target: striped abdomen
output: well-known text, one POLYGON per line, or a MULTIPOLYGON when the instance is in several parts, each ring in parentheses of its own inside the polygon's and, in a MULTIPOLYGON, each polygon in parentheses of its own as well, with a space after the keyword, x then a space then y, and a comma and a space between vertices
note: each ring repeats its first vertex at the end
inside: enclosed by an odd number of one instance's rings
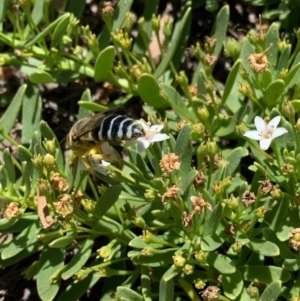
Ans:
POLYGON ((109 115, 103 118, 98 133, 97 132, 99 141, 122 140, 133 140, 146 135, 142 125, 140 121, 129 118, 125 116, 117 115, 109 115))

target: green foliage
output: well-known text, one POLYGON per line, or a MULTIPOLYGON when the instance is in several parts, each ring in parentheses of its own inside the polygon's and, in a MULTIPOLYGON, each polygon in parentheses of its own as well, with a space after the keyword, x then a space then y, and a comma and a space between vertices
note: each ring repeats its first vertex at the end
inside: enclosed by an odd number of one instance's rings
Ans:
MULTIPOLYGON (((14 31, 0 31, 0 42, 11 50, 0 55, 0 64, 16 66, 28 76, 28 82, 19 88, 0 119, 0 139, 13 148, 3 148, 0 169, 0 232, 12 236, 0 244, 0 269, 27 262, 33 255, 36 261, 25 268, 24 275, 27 279, 36 278, 38 296, 42 300, 78 300, 101 279, 100 300, 195 300, 208 299, 207 294, 212 293, 221 300, 287 300, 299 295, 299 268, 300 220, 298 207, 300 191, 300 86, 300 39, 294 47, 280 35, 280 23, 272 23, 266 32, 249 31, 240 44, 226 38, 230 16, 229 5, 218 9, 219 1, 187 1, 182 5, 179 18, 159 23, 160 17, 155 14, 159 1, 147 1, 141 18, 137 20, 138 36, 134 42, 131 35, 133 17, 130 12, 133 1, 119 1, 114 9, 108 6, 102 15, 105 27, 97 37, 88 26, 82 27, 79 22, 84 12, 84 5, 71 0, 58 17, 52 11, 49 2, 39 1, 18 4, 20 19, 11 14, 11 6, 4 0, 0 5, 0 20, 13 24, 14 31), (93 103, 90 89, 86 89, 79 100, 79 119, 90 116, 90 111, 101 112, 120 107, 136 96, 142 100, 151 125, 163 125, 164 136, 155 128, 145 125, 145 138, 152 143, 144 149, 113 140, 108 152, 102 149, 107 143, 81 146, 79 154, 71 131, 68 142, 76 159, 65 154, 55 131, 42 119, 43 107, 38 84, 61 84, 81 79, 106 82, 126 93, 109 105, 93 103), (200 6, 217 12, 210 37, 194 45, 188 44, 194 9, 200 6), (233 62, 225 83, 221 84, 215 75, 216 61, 222 62, 223 49, 233 62), (197 63, 192 75, 180 70, 184 50, 190 47, 197 63), (152 34, 157 38, 160 57, 158 61, 153 58, 149 46, 152 34), (11 131, 20 119, 22 124, 21 138, 11 135, 11 131), (265 118, 271 125, 259 129, 258 123, 265 123, 256 117, 265 118), (257 128, 256 136, 247 129, 253 127, 253 122, 257 128), (116 143, 123 150, 121 156, 115 149, 116 143), (158 35, 161 28, 164 33, 164 40, 158 35), (271 124, 279 117, 280 124, 271 124)), ((266 1, 251 1, 256 5, 263 5, 266 1)), ((78 136, 83 139, 90 129, 78 136)))

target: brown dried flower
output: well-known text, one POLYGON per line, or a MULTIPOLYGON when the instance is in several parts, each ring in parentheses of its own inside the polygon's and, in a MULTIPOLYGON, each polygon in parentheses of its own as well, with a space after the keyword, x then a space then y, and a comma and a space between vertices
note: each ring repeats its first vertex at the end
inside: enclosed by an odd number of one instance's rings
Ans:
POLYGON ((63 177, 58 173, 54 173, 50 180, 51 185, 54 189, 60 191, 58 192, 63 192, 67 191, 69 187, 67 182, 65 178, 63 177))
POLYGON ((179 161, 179 157, 173 153, 169 153, 171 154, 164 155, 159 164, 161 169, 164 173, 165 174, 169 174, 175 170, 179 170, 180 168, 181 162, 179 161))
POLYGON ((192 220, 194 213, 195 212, 191 212, 189 213, 185 211, 184 213, 183 211, 182 218, 182 225, 185 227, 191 226, 192 224, 192 220))
POLYGON ((192 96, 197 96, 198 94, 198 86, 196 84, 192 84, 189 86, 189 90, 192 96))
POLYGON ((206 54, 205 59, 206 63, 210 66, 214 65, 214 64, 217 60, 217 56, 209 54, 206 54))
POLYGON ((244 192, 242 196, 242 200, 246 207, 248 207, 251 203, 255 202, 256 198, 255 194, 254 193, 249 191, 250 190, 248 190, 244 192))
POLYGON ((101 15, 102 14, 113 14, 114 10, 114 8, 111 1, 101 1, 99 5, 101 15))
POLYGON ((173 187, 168 188, 166 192, 162 195, 162 202, 164 203, 165 198, 169 198, 173 200, 175 200, 177 192, 179 191, 182 192, 182 190, 178 187, 175 185, 171 186, 173 187))
POLYGON ((194 184, 196 187, 203 186, 206 181, 206 177, 202 170, 200 170, 197 175, 194 181, 194 184))
POLYGON ((10 202, 4 212, 4 217, 8 218, 9 219, 16 217, 18 217, 20 215, 19 204, 16 202, 10 202))
POLYGON ((220 289, 216 286, 208 286, 205 290, 200 293, 200 294, 204 300, 210 301, 214 301, 219 299, 219 293, 220 289))
POLYGON ((199 214, 202 210, 204 206, 205 207, 211 211, 212 211, 212 206, 202 198, 201 194, 200 196, 191 196, 190 198, 192 202, 194 207, 193 210, 195 214, 199 214))
POLYGON ((63 217, 63 218, 67 218, 68 217, 72 214, 73 210, 73 202, 70 195, 68 194, 62 194, 58 196, 58 201, 53 203, 57 213, 63 217))
POLYGON ((260 53, 258 54, 252 54, 248 57, 248 61, 252 70, 257 73, 263 73, 265 72, 267 68, 269 63, 266 55, 264 54, 266 53, 260 53))
POLYGON ((293 249, 297 251, 299 249, 300 241, 300 228, 296 228, 296 229, 291 230, 289 234, 289 242, 293 249))
POLYGON ((183 126, 187 124, 189 122, 187 120, 182 119, 176 124, 176 128, 179 132, 183 127, 183 126))
POLYGON ((271 180, 266 179, 268 180, 260 181, 258 182, 261 183, 260 192, 262 194, 266 194, 270 192, 272 190, 273 186, 271 182, 269 181, 271 180))

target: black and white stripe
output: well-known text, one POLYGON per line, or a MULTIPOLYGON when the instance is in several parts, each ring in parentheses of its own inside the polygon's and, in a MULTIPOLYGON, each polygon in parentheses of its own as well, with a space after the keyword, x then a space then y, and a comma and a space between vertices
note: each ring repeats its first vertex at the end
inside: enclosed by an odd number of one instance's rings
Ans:
POLYGON ((108 115, 102 120, 98 134, 97 132, 99 141, 124 140, 133 140, 146 135, 140 121, 138 121, 121 115, 108 115))

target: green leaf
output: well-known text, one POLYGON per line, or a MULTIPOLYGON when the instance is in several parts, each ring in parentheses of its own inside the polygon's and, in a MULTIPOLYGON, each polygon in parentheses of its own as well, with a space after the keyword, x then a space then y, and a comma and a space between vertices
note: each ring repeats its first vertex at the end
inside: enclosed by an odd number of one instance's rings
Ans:
POLYGON ((32 83, 37 84, 43 84, 52 83, 56 81, 52 76, 51 74, 47 72, 42 70, 38 70, 30 74, 29 79, 32 83))
POLYGON ((218 234, 214 233, 215 234, 205 236, 201 241, 201 249, 204 251, 210 252, 215 250, 219 248, 224 242, 224 238, 223 240, 218 234))
POLYGON ((287 270, 294 272, 299 270, 299 260, 295 258, 293 259, 285 259, 283 262, 282 267, 287 270))
POLYGON ((229 20, 229 5, 224 5, 219 11, 216 17, 216 19, 214 25, 214 29, 212 35, 213 36, 214 36, 216 40, 216 44, 214 48, 213 55, 217 56, 218 58, 220 54, 223 47, 223 43, 225 40, 227 33, 228 24, 229 20))
POLYGON ((260 297, 260 301, 272 301, 277 300, 280 295, 282 287, 282 285, 281 281, 274 281, 267 286, 263 292, 260 297))
POLYGON ((274 81, 273 81, 267 88, 264 94, 264 96, 263 100, 266 105, 270 107, 272 107, 276 105, 277 101, 277 99, 283 95, 285 89, 285 85, 283 80, 279 79, 274 81))
POLYGON ((266 256, 275 257, 273 256, 278 256, 280 253, 279 249, 276 244, 275 244, 271 242, 257 239, 251 238, 249 243, 245 245, 248 247, 254 252, 261 255, 266 256))
POLYGON ((1 118, 0 122, 2 129, 1 129, 4 133, 9 134, 10 130, 11 130, 15 123, 22 105, 22 103, 27 86, 28 85, 22 85, 18 90, 16 94, 11 102, 9 106, 5 111, 1 118))
POLYGON ((172 257, 170 253, 170 252, 174 253, 174 249, 167 252, 167 249, 166 252, 161 254, 155 254, 152 256, 145 256, 139 251, 130 251, 128 252, 128 256, 134 263, 139 264, 140 264, 152 267, 157 267, 166 266, 170 265, 173 261, 172 257))
POLYGON ((224 290, 225 296, 229 298, 231 300, 235 300, 241 293, 243 289, 244 285, 243 279, 241 274, 239 270, 236 270, 235 272, 231 274, 223 275, 222 280, 222 286, 224 290))
POLYGON ((262 73, 261 76, 262 87, 266 89, 272 82, 272 72, 268 69, 266 69, 265 72, 262 73))
MULTIPOLYGON (((36 1, 35 1, 31 16, 32 20, 35 25, 38 25, 40 23, 44 16, 44 7, 45 1, 43 0, 38 0, 36 1)), ((28 33, 30 33, 30 27, 28 24, 28 33)), ((26 26, 26 30, 27 32, 27 28, 26 26)))
MULTIPOLYGON (((220 203, 218 203, 214 208, 208 220, 205 224, 204 226, 203 237, 205 237, 214 234, 220 223, 223 215, 224 205, 220 203)), ((208 210, 207 208, 206 210, 208 210)))
POLYGON ((185 119, 191 121, 195 121, 196 118, 193 112, 190 111, 181 97, 178 93, 172 86, 165 84, 161 84, 161 94, 164 98, 179 116, 181 119, 185 119))
POLYGON ((166 281, 164 282, 172 281, 172 279, 182 272, 182 269, 174 266, 171 266, 164 274, 161 279, 161 281, 166 281))
POLYGON ((270 282, 281 280, 279 281, 285 282, 289 280, 291 276, 289 272, 286 270, 279 267, 273 266, 252 266, 242 265, 244 266, 239 266, 238 270, 239 269, 242 275, 244 280, 247 281, 259 282, 267 284, 272 283, 270 282))
POLYGON ((134 53, 142 57, 147 49, 148 45, 151 40, 152 32, 152 16, 156 13, 158 5, 159 5, 159 0, 152 0, 144 3, 145 8, 144 9, 143 15, 142 15, 144 19, 143 28, 143 33, 141 33, 139 29, 138 34, 138 35, 136 39, 134 39, 133 52, 134 53), (144 35, 146 40, 147 41, 144 41, 142 35, 144 35))
POLYGON ((239 91, 238 90, 238 86, 239 86, 242 79, 240 78, 239 71, 241 61, 239 58, 234 64, 227 78, 220 106, 221 107, 225 105, 232 111, 230 112, 236 113, 243 105, 243 104, 240 99, 241 95, 239 91))
POLYGON ((0 23, 3 23, 5 16, 6 16, 7 6, 9 2, 8 0, 2 0, 4 1, 0 1, 0 23))
POLYGON ((18 235, 13 238, 6 247, 2 250, 1 257, 4 260, 14 257, 28 247, 37 242, 37 236, 41 229, 40 226, 40 222, 36 221, 26 228, 18 235))
POLYGON ((123 286, 119 286, 116 291, 115 298, 126 301, 144 301, 144 298, 139 294, 133 290, 127 287, 123 286))
POLYGON ((70 262, 64 267, 64 271, 61 275, 62 279, 66 280, 70 278, 83 267, 90 257, 90 256, 94 242, 94 237, 90 237, 85 240, 82 244, 77 252, 72 258, 70 262))
POLYGON ((98 82, 106 80, 114 65, 115 53, 116 52, 114 46, 109 46, 107 47, 101 51, 97 58, 95 65, 95 69, 94 78, 96 82, 98 82))
POLYGON ((68 246, 74 239, 74 236, 72 235, 68 235, 66 236, 60 237, 51 241, 52 242, 47 245, 51 248, 64 248, 68 246))
POLYGON ((60 294, 57 300, 58 301, 75 300, 79 300, 81 296, 85 294, 88 291, 99 281, 100 277, 101 277, 99 273, 90 273, 87 277, 82 280, 75 283, 73 282, 60 294))
POLYGON ((183 127, 179 133, 177 140, 176 139, 175 149, 174 151, 177 156, 179 156, 181 162, 180 169, 178 172, 178 178, 182 178, 182 183, 185 179, 186 175, 190 172, 191 168, 191 164, 193 152, 191 143, 190 138, 191 129, 190 125, 187 124, 183 126, 183 127))
POLYGON ((79 102, 78 100, 78 105, 83 109, 95 112, 104 112, 108 110, 108 107, 95 103, 88 101, 80 100, 79 102))
POLYGON ((142 157, 140 153, 131 148, 128 148, 127 151, 129 157, 131 162, 133 162, 136 167, 137 167, 144 177, 148 178, 149 179, 153 179, 153 174, 142 157))
POLYGON ((53 280, 52 277, 64 266, 64 261, 65 253, 64 249, 57 249, 45 248, 41 253, 39 261, 39 264, 37 276, 37 289, 39 297, 44 301, 48 301, 54 299, 59 289, 60 285, 60 278, 58 275, 53 280))
POLYGON ((154 77, 152 75, 148 74, 143 74, 139 77, 138 82, 138 91, 142 100, 150 106, 154 108, 164 108, 168 106, 168 102, 167 104, 165 97, 161 96, 161 89, 158 83, 154 77))
POLYGON ((8 148, 6 148, 3 153, 3 159, 7 172, 9 183, 9 184, 13 185, 16 181, 15 168, 12 158, 12 156, 8 148))
POLYGON ((94 216, 98 218, 101 218, 114 204, 118 199, 121 193, 122 189, 122 187, 118 185, 114 185, 110 187, 109 187, 99 199, 96 204, 94 212, 94 216))
POLYGON ((69 2, 69 4, 67 10, 69 12, 73 14, 79 20, 80 20, 84 12, 85 6, 86 6, 86 2, 85 1, 71 0, 69 2))
POLYGON ((163 276, 160 281, 159 288, 159 301, 169 301, 174 299, 174 283, 172 279, 168 281, 165 281, 163 276))
POLYGON ((190 187, 193 183, 195 179, 198 174, 198 171, 196 170, 191 170, 186 176, 183 180, 180 186, 181 190, 182 188, 183 194, 187 192, 190 187))
POLYGON ((228 257, 223 255, 210 252, 207 257, 207 263, 211 266, 212 266, 216 269, 222 274, 232 274, 236 272, 236 268, 233 264, 232 260, 228 257))
POLYGON ((280 73, 282 70, 287 68, 288 66, 288 61, 290 57, 291 51, 291 45, 287 45, 284 49, 281 54, 278 62, 277 67, 276 77, 279 77, 280 73))
POLYGON ((296 112, 298 113, 300 110, 300 100, 296 99, 297 100, 292 100, 291 103, 292 104, 295 111, 296 112))
POLYGON ((182 19, 178 25, 178 30, 175 32, 174 30, 174 35, 172 38, 171 44, 168 50, 168 51, 164 57, 156 70, 155 69, 154 76, 155 78, 159 78, 164 72, 168 66, 174 55, 178 47, 180 47, 179 43, 180 41, 181 36, 185 28, 186 22, 188 22, 189 18, 190 18, 191 8, 189 7, 186 11, 182 19))
POLYGON ((64 18, 62 18, 57 26, 54 31, 52 36, 51 43, 51 48, 56 47, 56 45, 61 45, 62 39, 66 32, 70 22, 70 16, 72 16, 68 13, 64 15, 64 18))
POLYGON ((22 111, 22 144, 29 144, 34 132, 39 130, 39 125, 41 120, 42 108, 42 103, 40 95, 37 86, 33 85, 29 82, 23 102, 22 111))
POLYGON ((21 43, 18 45, 16 46, 22 48, 27 49, 34 45, 36 43, 41 41, 42 40, 56 28, 61 21, 62 20, 71 15, 69 14, 71 13, 65 13, 65 14, 56 19, 55 21, 48 25, 48 27, 43 31, 38 34, 31 39, 23 43, 21 43))
POLYGON ((277 63, 278 57, 278 53, 279 49, 278 48, 278 44, 280 40, 279 35, 279 23, 272 23, 268 30, 266 34, 266 43, 265 41, 266 48, 270 47, 266 53, 269 63, 269 68, 271 71, 274 70, 277 63))
POLYGON ((300 81, 300 69, 299 71, 300 66, 300 62, 294 66, 293 67, 289 72, 287 76, 286 76, 284 80, 286 88, 286 90, 287 92, 289 88, 293 86, 300 81))
POLYGON ((242 157, 246 157, 248 154, 248 150, 242 147, 238 147, 236 148, 235 148, 225 157, 228 163, 227 163, 225 171, 224 178, 231 176, 233 176, 233 174, 237 168, 240 164, 242 157))

